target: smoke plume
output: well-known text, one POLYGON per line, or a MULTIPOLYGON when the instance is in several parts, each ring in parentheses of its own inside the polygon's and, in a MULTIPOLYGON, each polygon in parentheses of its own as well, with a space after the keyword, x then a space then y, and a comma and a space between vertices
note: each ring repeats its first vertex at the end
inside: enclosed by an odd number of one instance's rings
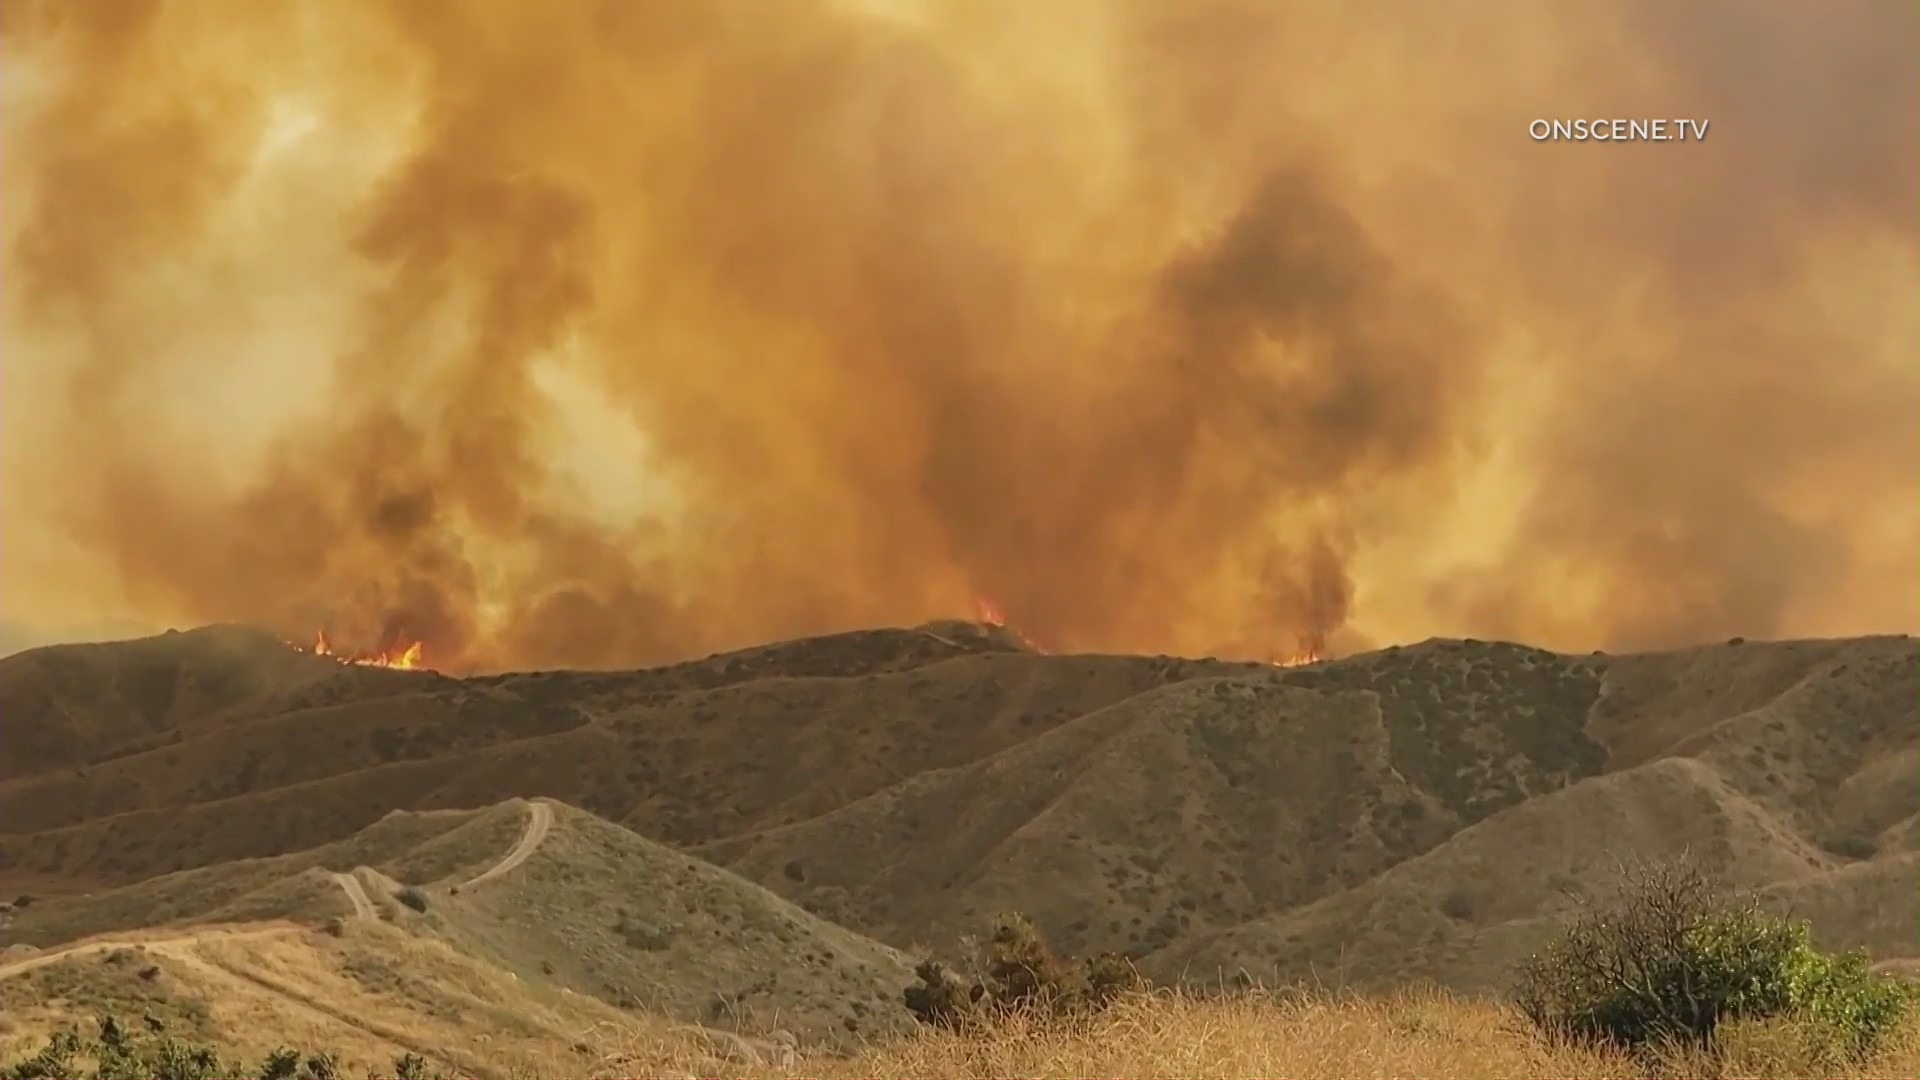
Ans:
POLYGON ((420 637, 434 662, 458 668, 632 665, 813 632, 968 615, 983 596, 1046 647, 1277 656, 1325 634, 1339 647, 1438 634, 1512 637, 1565 648, 1658 646, 1697 639, 1913 629, 1920 455, 1916 234, 1920 16, 1912 5, 1844 4, 1811 21, 1791 3, 1624 4, 1574 11, 1473 2, 1387 12, 1237 0, 767 4, 751 0, 413 4, 348 1, 250 5, 9 3, 0 26, 0 410, 4 596, 10 623, 247 621, 370 647, 420 637), (1530 120, 1614 116, 1706 119, 1708 138, 1686 143, 1535 143, 1530 120))

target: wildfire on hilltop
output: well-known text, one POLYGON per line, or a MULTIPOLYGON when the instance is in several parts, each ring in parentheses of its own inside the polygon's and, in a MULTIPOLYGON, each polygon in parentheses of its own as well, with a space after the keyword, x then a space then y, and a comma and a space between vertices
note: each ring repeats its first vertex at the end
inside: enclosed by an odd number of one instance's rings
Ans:
POLYGON ((1314 664, 1326 659, 1324 634, 1314 633, 1302 637, 1293 652, 1278 656, 1269 661, 1275 667, 1293 667, 1314 664))
POLYGON ((979 621, 990 626, 1002 627, 1006 625, 1004 610, 996 601, 985 597, 981 597, 976 600, 976 608, 979 621))
POLYGON ((1048 651, 1042 648, 1023 632, 1008 625, 1004 609, 1000 603, 988 597, 977 597, 975 603, 977 620, 982 624, 1006 631, 1032 652, 1044 655, 1048 651))
POLYGON ((292 644, 296 650, 331 659, 343 664, 404 670, 425 670, 423 642, 416 640, 403 644, 397 643, 388 648, 362 653, 342 653, 334 649, 323 631, 316 631, 314 643, 310 648, 292 644))

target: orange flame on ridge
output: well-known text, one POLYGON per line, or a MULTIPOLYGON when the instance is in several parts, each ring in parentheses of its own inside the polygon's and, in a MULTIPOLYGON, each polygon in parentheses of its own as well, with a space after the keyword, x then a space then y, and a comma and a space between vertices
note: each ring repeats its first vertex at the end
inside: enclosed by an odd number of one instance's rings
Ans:
POLYGON ((980 597, 975 601, 978 620, 990 626, 1002 627, 1006 625, 1004 610, 996 601, 986 597, 980 597))
POLYGON ((1314 664, 1326 659, 1324 635, 1319 633, 1313 633, 1302 637, 1294 651, 1284 655, 1276 656, 1268 662, 1275 667, 1294 667, 1314 664))
POLYGON ((424 643, 416 640, 401 647, 361 654, 341 654, 331 646, 323 630, 316 632, 314 644, 309 648, 293 645, 296 650, 331 659, 346 665, 377 667, 401 670, 428 670, 424 663, 424 643))
POLYGON ((1028 650, 1034 653, 1043 655, 1047 654, 1047 650, 1042 648, 1026 634, 1019 629, 1009 626, 1003 606, 997 601, 984 596, 975 599, 976 615, 977 621, 993 628, 1005 630, 1016 639, 1028 650))

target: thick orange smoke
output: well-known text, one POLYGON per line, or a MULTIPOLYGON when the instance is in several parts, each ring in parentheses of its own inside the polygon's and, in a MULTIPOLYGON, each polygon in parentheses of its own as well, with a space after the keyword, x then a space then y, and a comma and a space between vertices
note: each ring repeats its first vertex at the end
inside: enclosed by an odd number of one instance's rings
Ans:
POLYGON ((1916 13, 1912 5, 1846 4, 1812 22, 1787 2, 1520 9, 1488 0, 1374 13, 1240 0, 779 4, 744 1, 127 3, 9 3, 0 26, 4 596, 9 623, 250 621, 359 648, 419 639, 449 668, 633 664, 810 632, 966 615, 983 594, 1047 647, 1280 656, 1323 634, 1332 648, 1436 633, 1504 635, 1567 648, 1913 628, 1920 538, 1916 274, 1916 13), (1707 118, 1705 143, 1535 144, 1529 120, 1598 115, 1707 118))

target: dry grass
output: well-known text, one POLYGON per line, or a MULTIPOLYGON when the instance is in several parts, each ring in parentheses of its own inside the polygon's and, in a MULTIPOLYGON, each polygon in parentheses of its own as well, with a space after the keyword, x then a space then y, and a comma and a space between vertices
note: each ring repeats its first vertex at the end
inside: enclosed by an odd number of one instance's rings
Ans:
POLYGON ((155 948, 122 963, 105 956, 40 970, 9 1007, 5 1058, 37 1044, 58 1022, 85 1022, 97 1006, 111 1006, 131 1018, 157 1012, 180 1034, 215 1040, 233 1060, 251 1062, 282 1041, 337 1052, 350 1076, 382 1067, 406 1051, 486 1080, 530 1080, 542 1077, 947 1077, 1375 1077, 1468 1078, 1549 1077, 1618 1080, 1650 1077, 1874 1080, 1920 1076, 1920 1015, 1912 1016, 1873 1058, 1843 1066, 1826 1059, 1804 1029, 1780 1023, 1730 1025, 1714 1053, 1674 1052, 1646 1064, 1620 1054, 1551 1043, 1534 1035, 1516 1013, 1495 1004, 1438 990, 1408 990, 1386 995, 1278 992, 1209 996, 1164 992, 1123 1000, 1099 1015, 1063 1024, 1016 1015, 969 1034, 922 1029, 847 1053, 785 1049, 781 1044, 614 1010, 587 997, 541 988, 389 927, 367 926, 365 943, 298 933, 212 938, 189 947, 155 948), (400 973, 381 980, 364 963, 374 953, 392 958, 400 973), (155 981, 138 976, 145 962, 162 969, 155 981))
MULTIPOLYGON (((1278 994, 1207 998, 1165 993, 1124 1001, 1099 1016, 1066 1025, 1013 1015, 987 1030, 969 1033, 930 1031, 877 1044, 854 1056, 803 1056, 783 1061, 745 1062, 687 1031, 626 1032, 622 1047, 591 1062, 584 1075, 598 1078, 728 1076, 769 1080, 779 1077, 1126 1077, 1130 1078, 1259 1077, 1420 1077, 1424 1080, 1536 1077, 1594 1080, 1796 1078, 1875 1080, 1920 1076, 1920 1016, 1912 1017, 1873 1058, 1844 1065, 1825 1058, 1806 1031, 1790 1024, 1731 1024, 1714 1052, 1675 1051, 1644 1063, 1620 1053, 1550 1043, 1529 1032, 1520 1016, 1496 1005, 1436 991, 1409 991, 1382 997, 1278 994)), ((553 1060, 516 1074, 523 1077, 582 1076, 580 1060, 553 1060)))
POLYGON ((1791 1025, 1738 1025, 1728 1032, 1718 1053, 1670 1053, 1650 1068, 1624 1055, 1550 1044, 1526 1031, 1519 1016, 1495 1005, 1431 990, 1374 998, 1281 994, 1209 999, 1169 994, 1136 999, 1074 1026, 1052 1025, 1015 1017, 982 1034, 927 1033, 875 1048, 851 1061, 802 1061, 799 1072, 806 1075, 989 1077, 1421 1077, 1427 1080, 1526 1077, 1637 1078, 1651 1075, 1695 1078, 1772 1077, 1893 1078, 1920 1075, 1920 1018, 1911 1018, 1894 1040, 1872 1059, 1841 1068, 1820 1058, 1817 1048, 1791 1025))

